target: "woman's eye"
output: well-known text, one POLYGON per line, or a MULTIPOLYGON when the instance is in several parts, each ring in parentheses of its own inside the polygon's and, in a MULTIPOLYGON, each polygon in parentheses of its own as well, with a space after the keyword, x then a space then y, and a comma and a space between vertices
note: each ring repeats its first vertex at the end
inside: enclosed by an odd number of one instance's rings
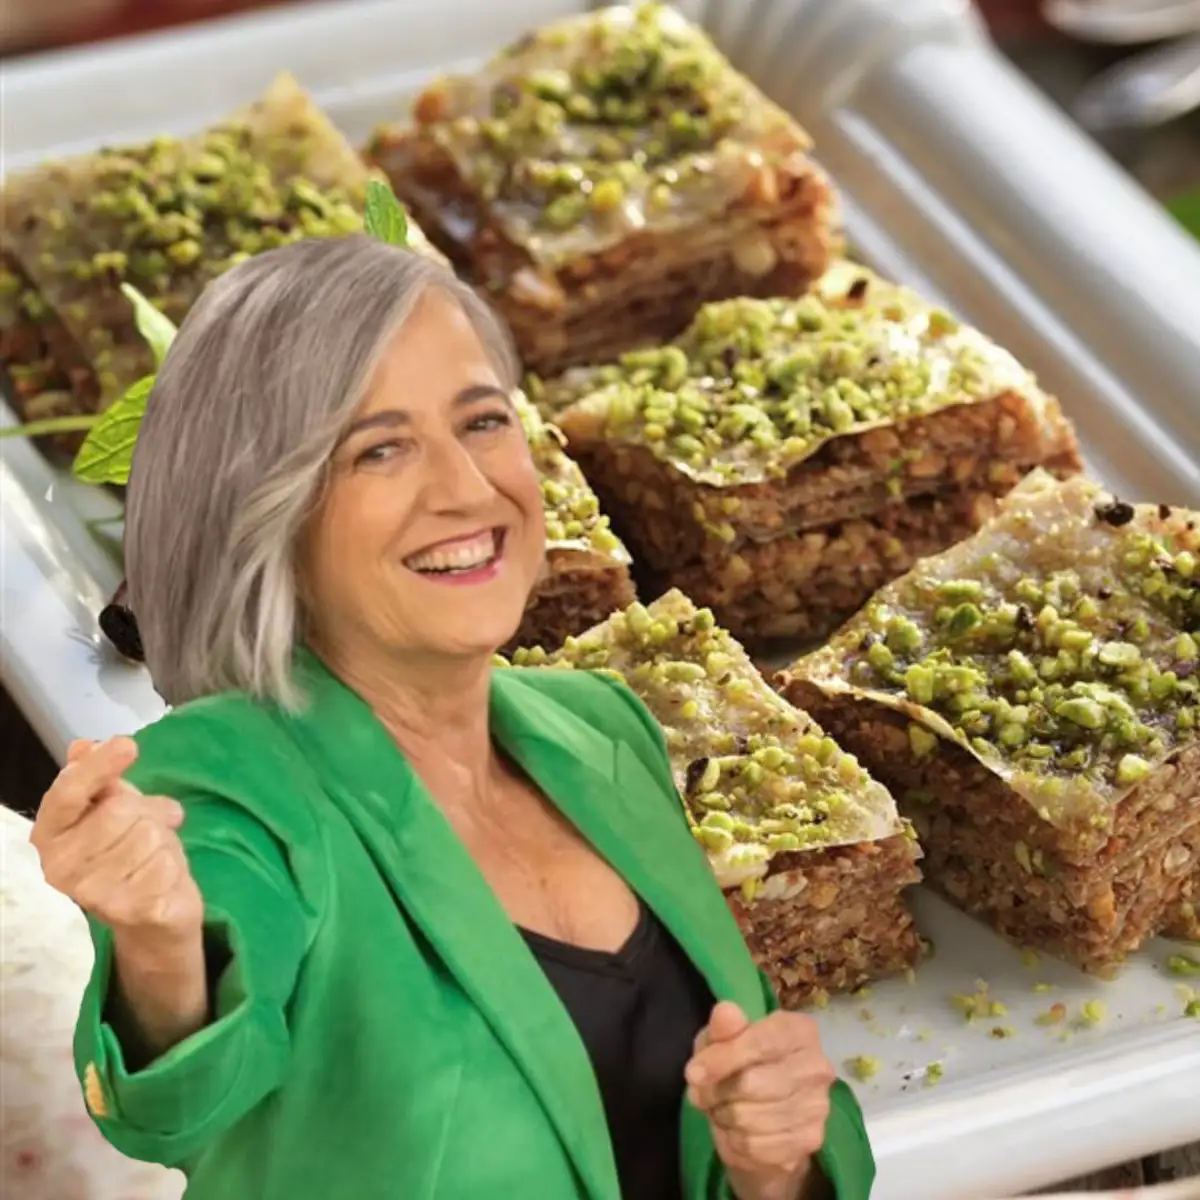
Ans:
POLYGON ((377 464, 392 460, 404 451, 404 442, 392 440, 375 444, 366 448, 354 456, 354 462, 356 466, 377 464))
POLYGON ((466 428, 468 432, 486 432, 508 427, 512 425, 513 419, 511 412, 502 410, 481 414, 470 419, 467 423, 466 428))

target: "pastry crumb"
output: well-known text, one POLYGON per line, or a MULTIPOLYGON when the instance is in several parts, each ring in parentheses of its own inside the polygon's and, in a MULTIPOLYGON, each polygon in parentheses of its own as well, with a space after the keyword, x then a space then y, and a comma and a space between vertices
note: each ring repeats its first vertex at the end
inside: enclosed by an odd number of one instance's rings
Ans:
POLYGON ((1035 1018, 1036 1024, 1044 1026, 1057 1025, 1065 1021, 1067 1014, 1066 1004, 1059 1002, 1054 1004, 1035 1018))
POLYGON ((847 1060, 846 1068, 854 1078, 861 1082, 866 1082, 874 1078, 881 1068, 881 1062, 878 1058, 870 1056, 857 1056, 847 1060))
POLYGON ((963 1015, 969 1024, 977 1018, 1006 1016, 1008 1012, 1007 1007, 1001 1002, 993 999, 989 993, 989 985, 984 980, 976 980, 976 992, 969 994, 957 993, 951 995, 951 1002, 963 1015))

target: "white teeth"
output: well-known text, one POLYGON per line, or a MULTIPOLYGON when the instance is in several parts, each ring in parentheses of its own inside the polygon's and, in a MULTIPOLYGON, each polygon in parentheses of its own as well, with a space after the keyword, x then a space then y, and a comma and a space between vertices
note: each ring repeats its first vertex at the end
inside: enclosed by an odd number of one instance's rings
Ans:
POLYGON ((495 556, 497 549, 497 540, 494 532, 489 532, 450 548, 431 550, 414 555, 405 560, 410 569, 425 572, 440 572, 470 570, 485 565, 495 556))

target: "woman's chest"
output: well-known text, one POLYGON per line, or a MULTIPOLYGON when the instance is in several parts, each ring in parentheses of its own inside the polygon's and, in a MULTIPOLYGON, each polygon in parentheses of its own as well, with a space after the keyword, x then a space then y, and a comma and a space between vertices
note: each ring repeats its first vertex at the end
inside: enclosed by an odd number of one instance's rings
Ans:
POLYGON ((522 796, 507 806, 508 819, 501 823, 459 822, 455 828, 470 858, 505 913, 514 925, 560 940, 596 949, 614 950, 626 943, 638 920, 638 898, 628 883, 562 816, 537 797, 522 796))

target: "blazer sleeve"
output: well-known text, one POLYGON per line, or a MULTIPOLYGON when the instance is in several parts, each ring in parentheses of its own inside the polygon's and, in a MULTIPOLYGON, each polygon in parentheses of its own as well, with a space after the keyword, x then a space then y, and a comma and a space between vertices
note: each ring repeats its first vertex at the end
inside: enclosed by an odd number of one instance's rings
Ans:
POLYGON ((220 970, 214 982, 212 1023, 139 1070, 129 1070, 122 1046, 106 1016, 112 965, 112 933, 98 921, 89 920, 96 962, 83 998, 75 1039, 75 1060, 88 1108, 100 1131, 114 1147, 129 1157, 170 1166, 185 1165, 280 1085, 289 1060, 288 1003, 312 935, 313 919, 301 898, 282 847, 264 827, 239 806, 210 796, 176 796, 186 808, 180 837, 205 903, 205 933, 210 965, 220 970))
MULTIPOLYGON (((830 1093, 831 1109, 827 1124, 825 1141, 817 1156, 819 1165, 830 1184, 836 1200, 868 1200, 876 1172, 874 1160, 859 1104, 851 1088, 841 1079, 835 1081, 830 1093)), ((636 717, 643 731, 638 748, 644 763, 670 793, 676 790, 663 731, 648 709, 629 688, 606 676, 601 676, 624 701, 631 715, 636 717)), ((767 1012, 776 1011, 780 1007, 773 987, 764 973, 760 972, 767 1012)), ((735 1200, 722 1172, 714 1192, 715 1200, 735 1200)))

